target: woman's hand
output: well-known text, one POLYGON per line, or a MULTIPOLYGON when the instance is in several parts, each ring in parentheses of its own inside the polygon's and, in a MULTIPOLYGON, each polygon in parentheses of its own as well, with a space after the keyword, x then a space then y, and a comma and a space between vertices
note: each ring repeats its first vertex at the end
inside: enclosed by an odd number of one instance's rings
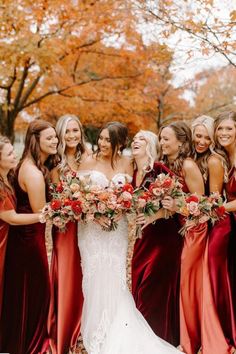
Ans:
POLYGON ((118 223, 122 216, 123 215, 122 212, 118 212, 113 219, 115 223, 118 223))
POLYGON ((163 208, 161 208, 155 213, 151 215, 146 215, 143 213, 138 214, 137 218, 136 219, 136 224, 138 225, 142 225, 141 230, 142 230, 147 226, 152 223, 161 218, 163 218, 165 217, 165 213, 163 208))
POLYGON ((111 219, 108 217, 103 215, 101 216, 100 216, 96 218, 95 219, 94 221, 102 227, 102 228, 107 229, 111 226, 111 219))
POLYGON ((163 207, 164 208, 172 212, 176 212, 178 209, 178 207, 177 207, 175 199, 171 198, 173 197, 167 196, 161 201, 161 203, 163 207))

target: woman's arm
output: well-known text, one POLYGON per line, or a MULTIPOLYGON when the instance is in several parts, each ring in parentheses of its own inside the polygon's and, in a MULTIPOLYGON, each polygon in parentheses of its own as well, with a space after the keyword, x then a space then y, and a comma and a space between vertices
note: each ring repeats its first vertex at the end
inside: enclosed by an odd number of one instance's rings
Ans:
POLYGON ((236 212, 236 200, 234 200, 229 202, 228 202, 224 204, 225 210, 228 212, 236 212))
POLYGON ((51 170, 50 175, 52 183, 55 183, 56 184, 60 182, 59 173, 58 168, 56 167, 51 170))
POLYGON ((141 225, 142 225, 142 229, 143 229, 150 224, 153 223, 159 219, 164 218, 165 218, 168 212, 168 211, 161 208, 155 213, 151 215, 146 215, 142 213, 138 214, 136 221, 136 224, 141 225))
POLYGON ((39 213, 31 214, 19 214, 13 209, 11 210, 9 210, 0 212, 0 219, 11 225, 26 225, 31 224, 38 223, 40 218, 40 214, 39 213))
POLYGON ((214 192, 218 192, 221 194, 222 192, 224 180, 224 169, 221 160, 217 156, 211 155, 208 160, 209 180, 209 187, 210 193, 214 192))

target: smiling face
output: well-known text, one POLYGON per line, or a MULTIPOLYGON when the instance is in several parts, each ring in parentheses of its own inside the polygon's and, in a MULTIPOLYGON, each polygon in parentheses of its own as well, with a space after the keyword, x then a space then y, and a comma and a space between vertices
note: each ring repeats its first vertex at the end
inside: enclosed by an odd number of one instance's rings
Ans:
POLYGON ((236 140, 236 129, 235 122, 231 119, 225 119, 221 121, 216 129, 216 134, 215 132, 216 138, 217 140, 220 145, 226 149, 231 148, 235 148, 236 140))
POLYGON ((135 135, 131 144, 132 154, 135 157, 143 157, 146 155, 147 143, 147 142, 144 136, 141 132, 140 132, 135 135))
POLYGON ((103 129, 100 133, 98 140, 98 146, 100 151, 100 155, 104 157, 111 157, 112 155, 112 147, 109 133, 108 129, 103 129))
POLYGON ((193 139, 194 147, 197 153, 201 154, 207 151, 209 148, 212 142, 207 130, 205 126, 201 125, 197 125, 194 129, 193 135, 193 139))
POLYGON ((164 128, 163 128, 160 134, 160 144, 162 151, 163 155, 166 155, 168 158, 173 159, 177 158, 179 153, 179 148, 181 145, 181 143, 177 138, 174 131, 171 127, 166 127, 164 128))
POLYGON ((67 125, 64 138, 65 140, 66 148, 69 149, 75 149, 80 142, 81 144, 81 133, 79 125, 75 120, 72 120, 68 122, 67 125))
POLYGON ((0 167, 1 171, 3 171, 7 172, 12 169, 16 167, 17 163, 17 161, 13 146, 9 143, 6 143, 3 147, 0 154, 0 167))
POLYGON ((41 153, 46 156, 53 155, 57 153, 57 149, 58 139, 56 135, 55 129, 51 127, 50 127, 41 131, 40 134, 39 141, 41 153))

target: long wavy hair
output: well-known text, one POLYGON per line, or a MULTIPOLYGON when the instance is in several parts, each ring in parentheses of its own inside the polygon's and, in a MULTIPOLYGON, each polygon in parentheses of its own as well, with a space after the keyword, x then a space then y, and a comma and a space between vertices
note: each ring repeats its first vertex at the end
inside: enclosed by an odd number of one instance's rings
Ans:
POLYGON ((112 150, 111 163, 112 168, 114 168, 114 163, 117 156, 115 155, 120 155, 125 148, 126 148, 128 141, 128 130, 126 126, 122 123, 115 121, 111 121, 113 122, 109 122, 102 126, 98 134, 97 140, 97 144, 98 148, 96 152, 96 156, 98 156, 100 149, 98 143, 99 138, 101 133, 104 129, 107 129, 109 133, 109 136, 112 150))
MULTIPOLYGON (((1 174, 0 175, 0 199, 1 201, 4 197, 4 192, 9 191, 9 187, 5 184, 4 180, 1 174)), ((2 151, 5 145, 7 144, 11 144, 10 140, 7 137, 0 135, 0 160, 1 162, 1 157, 2 151)), ((14 176, 14 171, 11 169, 8 173, 7 177, 10 185, 13 186, 14 176)), ((11 192, 13 191, 11 190, 10 190, 11 192)))
POLYGON ((66 147, 65 136, 68 123, 72 121, 75 121, 78 125, 81 135, 81 140, 78 144, 76 148, 75 156, 75 160, 78 165, 80 164, 82 154, 86 151, 85 144, 85 137, 82 125, 79 119, 76 115, 71 114, 67 114, 62 116, 61 116, 57 122, 55 129, 59 140, 58 149, 58 154, 60 161, 58 165, 58 167, 61 173, 65 172, 68 168, 68 163, 66 153, 66 147))
POLYGON ((171 162, 168 160, 168 156, 164 155, 161 148, 160 155, 160 160, 171 170, 176 174, 179 176, 182 176, 182 171, 184 160, 187 158, 191 158, 193 157, 193 153, 192 140, 191 130, 185 122, 180 121, 178 122, 174 122, 168 125, 161 127, 159 134, 159 141, 160 139, 160 135, 162 130, 166 127, 168 127, 172 129, 175 135, 177 140, 182 143, 182 144, 178 151, 178 155, 175 161, 171 162))
POLYGON ((214 150, 215 145, 214 138, 214 119, 209 116, 203 115, 198 117, 192 122, 191 128, 192 132, 192 139, 194 142, 194 136, 195 130, 197 126, 203 126, 206 130, 211 141, 211 143, 206 151, 200 154, 198 153, 197 152, 195 148, 194 149, 193 157, 199 168, 202 174, 205 183, 207 181, 208 177, 208 160, 211 155, 216 153, 214 150))
MULTIPOLYGON (((143 135, 147 144, 146 147, 146 154, 148 158, 148 162, 146 166, 143 166, 143 171, 145 172, 149 172, 153 167, 155 160, 157 160, 158 156, 159 148, 159 143, 158 138, 156 134, 150 131, 146 130, 141 130, 136 134, 140 134, 139 133, 143 135)), ((134 163, 135 165, 135 160, 134 163)))
POLYGON ((236 112, 232 111, 227 111, 220 113, 215 120, 214 125, 214 131, 215 149, 216 153, 221 156, 222 159, 225 172, 225 176, 224 177, 226 183, 228 180, 228 175, 231 168, 231 165, 229 156, 225 148, 220 145, 216 136, 217 130, 219 126, 224 120, 228 120, 229 119, 233 121, 236 128, 236 112))
POLYGON ((37 167, 44 175, 45 179, 49 179, 49 170, 55 166, 57 162, 57 155, 50 155, 47 159, 43 165, 40 158, 41 154, 40 143, 40 133, 45 130, 49 128, 54 128, 50 122, 39 119, 36 119, 29 124, 26 134, 25 141, 25 145, 21 159, 18 165, 18 169, 26 158, 31 158, 37 167))

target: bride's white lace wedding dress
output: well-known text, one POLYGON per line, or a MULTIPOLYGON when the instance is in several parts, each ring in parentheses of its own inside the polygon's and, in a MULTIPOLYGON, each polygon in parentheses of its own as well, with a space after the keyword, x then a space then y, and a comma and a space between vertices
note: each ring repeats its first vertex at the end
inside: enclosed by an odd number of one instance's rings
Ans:
MULTIPOLYGON (((86 224, 80 223, 78 229, 78 242, 81 255, 81 259, 83 275, 83 287, 84 303, 82 317, 81 331, 85 348, 89 354, 174 354, 181 353, 168 343, 156 336, 139 311, 136 309, 135 304, 126 284, 126 258, 128 242, 127 220, 123 217, 118 224, 118 228, 114 231, 107 232, 102 230, 101 226, 93 222, 86 224)), ((108 186, 109 181, 104 174, 98 171, 90 171, 89 174, 93 184, 100 185, 104 187, 108 186)), ((127 179, 127 175, 121 174, 116 174, 111 181, 114 183, 124 183, 127 179)))

